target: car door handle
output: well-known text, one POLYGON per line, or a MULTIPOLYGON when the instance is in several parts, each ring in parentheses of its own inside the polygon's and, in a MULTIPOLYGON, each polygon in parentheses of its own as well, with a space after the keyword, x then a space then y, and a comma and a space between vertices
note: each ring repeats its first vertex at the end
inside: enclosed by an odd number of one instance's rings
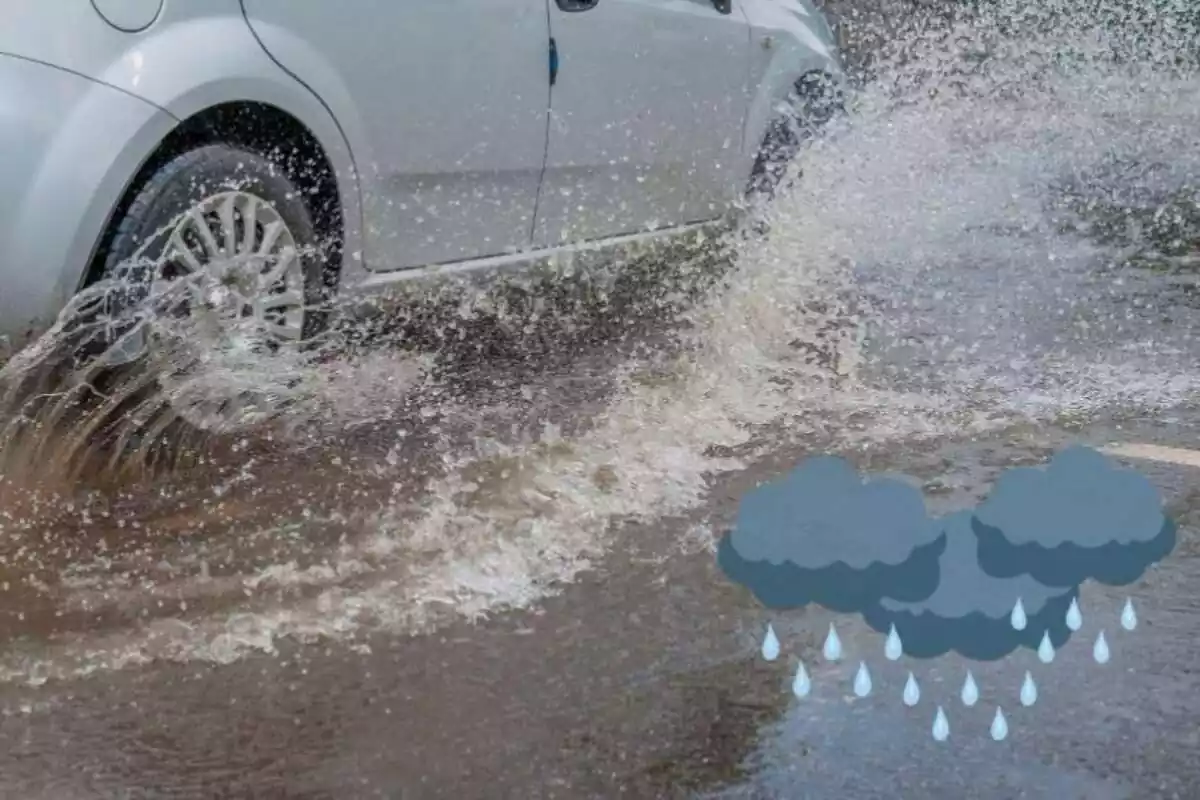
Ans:
POLYGON ((577 12, 586 11, 596 7, 598 0, 557 0, 557 4, 560 9, 565 12, 577 12))
POLYGON ((721 14, 732 14, 732 0, 712 0, 714 8, 721 14))

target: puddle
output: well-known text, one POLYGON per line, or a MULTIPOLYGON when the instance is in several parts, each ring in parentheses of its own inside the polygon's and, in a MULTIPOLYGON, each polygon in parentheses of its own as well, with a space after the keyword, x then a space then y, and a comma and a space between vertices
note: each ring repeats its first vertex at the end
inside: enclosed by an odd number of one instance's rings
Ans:
POLYGON ((539 604, 594 568, 611 550, 617 525, 686 515, 706 502, 714 479, 798 445, 851 452, 903 442, 910 446, 1027 425, 1077 425, 1114 413, 1147 413, 1192 402, 1200 386, 1192 346, 1200 315, 1184 305, 1164 314, 1132 306, 1128 298, 1150 287, 1132 272, 1113 278, 1112 266, 1129 260, 1130 239, 1108 236, 1117 219, 1150 218, 1137 235, 1178 256, 1180 191, 1200 185, 1200 157, 1189 144, 1200 114, 1195 77, 1147 56, 1111 62, 1133 44, 1104 38, 1086 18, 1031 33, 1006 34, 1004 25, 963 23, 941 35, 904 38, 900 54, 882 54, 847 117, 802 157, 799 188, 767 210, 768 238, 733 235, 731 260, 716 286, 702 280, 729 252, 713 245, 696 260, 661 252, 642 257, 629 274, 667 262, 683 277, 656 294, 596 279, 580 304, 521 291, 456 299, 427 319, 402 318, 358 338, 339 331, 330 348, 263 365, 236 359, 191 374, 187 389, 222 397, 247 386, 285 399, 243 436, 179 438, 160 386, 137 384, 138 413, 87 392, 81 405, 39 401, 27 379, 75 341, 71 318, 0 372, 8 491, 0 495, 0 570, 30 611, 5 623, 7 636, 30 642, 28 652, 0 655, 5 677, 71 676, 158 659, 223 663, 280 646, 281 640, 362 639, 377 631, 419 632, 539 604), (98 495, 74 486, 76 454, 90 447, 94 431, 121 453, 124 441, 143 444, 150 473, 108 476, 98 495), (26 413, 41 429, 16 422, 26 413))

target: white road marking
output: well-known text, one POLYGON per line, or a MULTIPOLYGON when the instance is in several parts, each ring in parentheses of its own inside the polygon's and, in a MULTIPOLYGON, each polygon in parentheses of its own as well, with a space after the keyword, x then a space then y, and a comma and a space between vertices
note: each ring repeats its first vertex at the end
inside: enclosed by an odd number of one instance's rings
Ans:
POLYGON ((1101 447, 1101 451, 1114 456, 1167 463, 1196 468, 1200 468, 1200 450, 1139 443, 1121 443, 1101 447))

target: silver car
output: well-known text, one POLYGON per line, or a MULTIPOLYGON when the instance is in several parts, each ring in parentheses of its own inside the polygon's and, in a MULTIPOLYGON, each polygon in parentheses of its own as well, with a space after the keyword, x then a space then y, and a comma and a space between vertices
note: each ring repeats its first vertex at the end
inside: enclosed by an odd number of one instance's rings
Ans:
POLYGON ((200 302, 233 303, 235 313, 260 319, 279 340, 306 338, 317 324, 310 309, 331 292, 380 287, 424 275, 511 267, 581 247, 606 249, 720 220, 741 203, 752 177, 769 178, 788 142, 780 120, 806 86, 836 86, 843 77, 830 26, 808 0, 45 0, 7 0, 0 37, 0 335, 11 349, 47 327, 76 293, 142 254, 176 275, 222 269, 218 282, 239 291, 196 298, 200 302))

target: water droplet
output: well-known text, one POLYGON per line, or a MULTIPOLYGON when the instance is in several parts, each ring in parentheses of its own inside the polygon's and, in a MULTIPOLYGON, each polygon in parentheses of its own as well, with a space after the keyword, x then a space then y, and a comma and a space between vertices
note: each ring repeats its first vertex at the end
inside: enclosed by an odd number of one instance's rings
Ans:
POLYGON ((1104 664, 1108 662, 1110 658, 1110 651, 1105 638, 1104 632, 1100 631, 1094 645, 1093 652, 1094 660, 1100 664, 1104 664))
POLYGON ((1076 598, 1073 598, 1065 618, 1066 626, 1073 632, 1080 630, 1082 626, 1082 616, 1076 598))
POLYGON ((1027 619, 1023 604, 1019 597, 1012 611, 1010 619, 1012 627, 1018 631, 1024 630, 1027 624, 1027 619))
POLYGON ((902 643, 894 624, 890 629, 885 646, 885 657, 889 660, 894 661, 899 659, 903 654, 902 643))
POLYGON ((948 720, 941 706, 938 706, 932 730, 932 734, 934 739, 939 742, 943 742, 947 740, 950 734, 950 730, 948 720))
POLYGON ((1020 700, 1023 706, 1028 707, 1032 706, 1036 703, 1038 696, 1038 692, 1036 684, 1033 679, 1031 673, 1027 671, 1020 691, 1020 700))
POLYGON ((1124 629, 1128 631, 1133 631, 1137 626, 1138 620, 1131 599, 1127 599, 1125 606, 1121 615, 1121 624, 1124 629))
POLYGON ((920 690, 918 685, 912 672, 909 673, 903 692, 903 701, 907 706, 912 707, 918 703, 920 698, 920 690))
POLYGON ((968 707, 975 705, 979 698, 979 689, 972 674, 969 669, 961 692, 961 699, 964 705, 968 707))
POLYGON ((804 698, 810 693, 812 684, 809 676, 802 662, 799 664, 793 681, 792 688, 794 695, 798 698, 804 698))
POLYGON ((761 652, 764 659, 768 661, 773 661, 779 656, 780 650, 780 643, 771 625, 769 623, 762 645, 761 652))
POLYGON ((1009 731, 1007 722, 1001 708, 998 706, 990 728, 990 734, 993 740, 998 742, 1004 740, 1007 736, 1009 731))
POLYGON ((872 687, 872 682, 865 662, 861 662, 854 681, 854 691, 855 695, 861 698, 866 697, 870 694, 872 687))
POLYGON ((1048 631, 1044 634, 1037 651, 1038 657, 1043 663, 1048 664, 1054 660, 1055 654, 1055 650, 1051 642, 1048 631))
POLYGON ((842 655, 842 646, 834 625, 831 622, 828 634, 823 647, 823 654, 826 660, 831 661, 836 661, 841 659, 842 655))

